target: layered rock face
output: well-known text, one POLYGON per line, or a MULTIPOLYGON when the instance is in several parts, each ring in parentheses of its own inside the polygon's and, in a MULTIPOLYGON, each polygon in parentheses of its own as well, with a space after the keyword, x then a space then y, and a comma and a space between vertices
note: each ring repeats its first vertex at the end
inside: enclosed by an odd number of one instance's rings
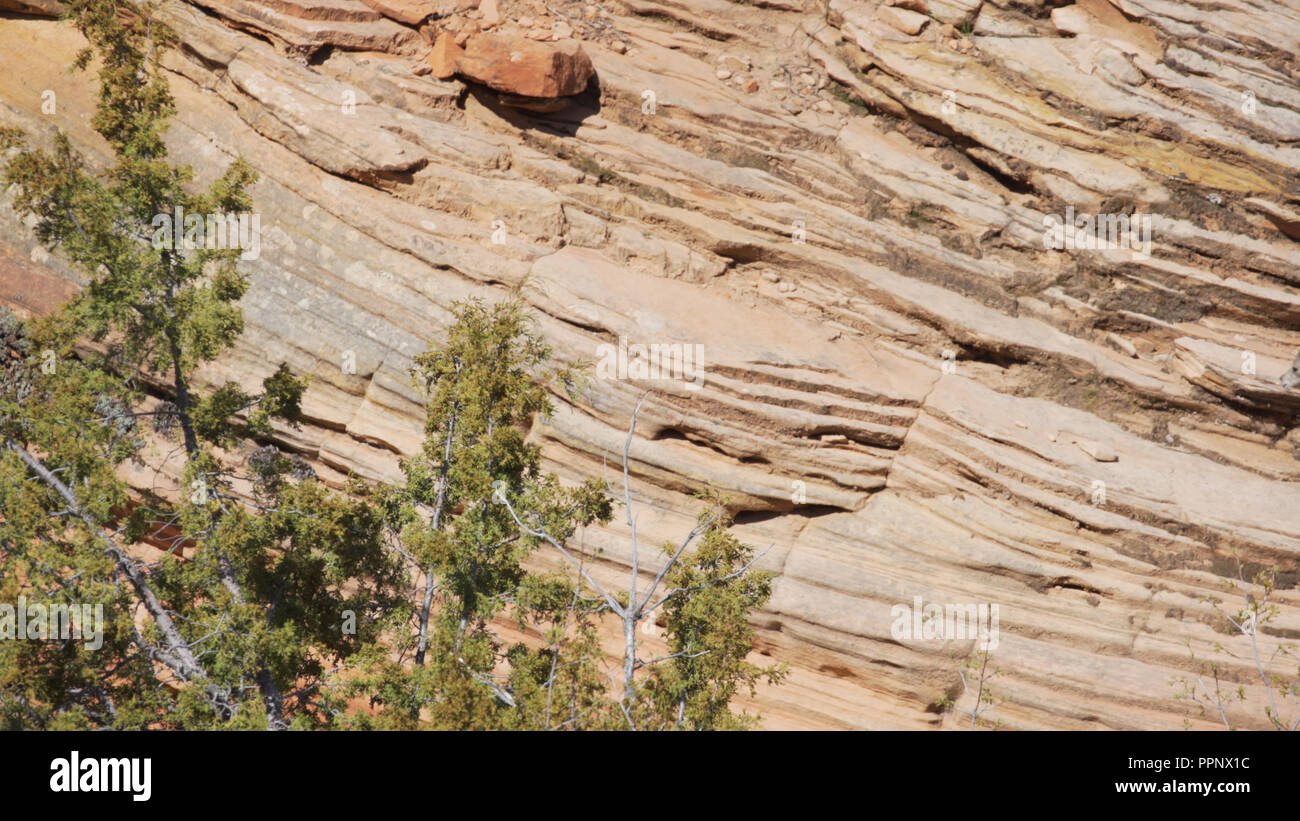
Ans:
MULTIPOLYGON (((631 407, 648 390, 629 458, 644 545, 682 537, 698 509, 691 493, 711 487, 733 500, 740 536, 767 551, 759 565, 779 573, 770 605, 758 615, 759 653, 792 665, 790 682, 754 699, 772 728, 925 728, 962 726, 932 706, 947 695, 969 709, 958 672, 976 640, 896 635, 896 605, 998 605, 994 718, 1013 728, 1166 728, 1223 726, 1178 695, 1170 677, 1197 675, 1197 659, 1219 661, 1221 678, 1248 695, 1228 713, 1240 727, 1267 727, 1250 641, 1220 632, 1241 599, 1222 580, 1278 567, 1280 612, 1258 637, 1265 660, 1300 634, 1300 387, 1285 375, 1300 348, 1300 21, 1294 4, 1226 0, 1211 7, 1158 0, 907 0, 898 4, 818 0, 427 3, 347 0, 167 0, 162 13, 182 42, 167 59, 179 111, 168 139, 176 157, 210 179, 241 153, 259 170, 260 253, 248 262, 247 335, 207 376, 256 384, 282 361, 314 379, 304 405, 311 424, 282 432, 281 445, 310 457, 322 477, 396 478, 396 459, 419 448, 423 411, 407 371, 412 356, 443 335, 454 300, 521 293, 561 358, 590 364, 591 383, 532 431, 562 477, 618 476, 631 407), (521 105, 515 97, 576 93, 479 85, 469 71, 429 73, 428 52, 444 33, 458 49, 492 35, 586 54, 596 78, 561 106, 521 105), (640 344, 661 368, 641 373, 640 344)), ((88 127, 94 86, 64 70, 82 41, 69 24, 18 14, 0 19, 0 120, 46 138, 61 127, 98 163, 107 149, 88 127)), ((5 203, 0 219, 0 300, 26 311, 48 310, 71 292, 77 276, 39 248, 5 203)), ((580 537, 605 579, 627 574, 629 537, 619 522, 580 537)), ((47 5, 34 0, 7 6, 38 15, 47 5)))

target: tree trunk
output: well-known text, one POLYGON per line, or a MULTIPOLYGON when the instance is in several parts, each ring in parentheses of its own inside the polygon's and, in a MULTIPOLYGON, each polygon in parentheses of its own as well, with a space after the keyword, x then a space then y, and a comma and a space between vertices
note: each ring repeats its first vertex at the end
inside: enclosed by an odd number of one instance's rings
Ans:
POLYGON ((418 666, 424 666, 426 654, 428 644, 428 631, 434 587, 433 582, 433 567, 431 566, 425 571, 426 579, 424 596, 420 613, 418 644, 414 662, 418 666))
MULTIPOLYGON (((158 628, 167 645, 165 653, 144 645, 140 648, 149 656, 160 661, 184 681, 190 682, 209 678, 207 671, 202 666, 140 569, 124 550, 103 533, 102 528, 85 510, 72 490, 22 446, 11 440, 6 440, 6 446, 13 452, 45 483, 63 498, 71 512, 80 518, 114 561, 118 570, 128 581, 158 628)), ((233 708, 222 694, 210 688, 215 700, 226 712, 227 718, 233 708)))

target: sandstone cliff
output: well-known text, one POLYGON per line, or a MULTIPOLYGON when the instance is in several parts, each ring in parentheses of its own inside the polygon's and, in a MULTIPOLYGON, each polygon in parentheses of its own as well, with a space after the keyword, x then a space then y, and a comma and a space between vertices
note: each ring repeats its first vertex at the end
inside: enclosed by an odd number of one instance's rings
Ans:
MULTIPOLYGON (((1218 633, 1222 577, 1278 566, 1282 612, 1260 635, 1265 659, 1300 631, 1300 390, 1283 377, 1300 345, 1300 9, 1292 2, 1191 4, 1156 0, 905 0, 894 5, 853 0, 655 0, 451 3, 378 0, 166 0, 162 11, 182 43, 167 59, 179 111, 169 138, 176 157, 210 178, 243 153, 262 174, 254 192, 262 227, 239 351, 207 375, 256 383, 282 362, 314 379, 304 407, 312 424, 283 432, 281 445, 310 457, 322 477, 395 478, 396 460, 421 440, 421 402, 406 372, 412 356, 443 332, 452 300, 520 291, 563 358, 596 363, 604 343, 702 344, 701 381, 592 379, 586 395, 533 428, 561 476, 616 474, 631 406, 649 388, 630 462, 647 535, 656 542, 688 531, 695 490, 710 485, 734 499, 740 532, 780 575, 760 621, 760 652, 794 666, 790 683, 758 694, 769 727, 888 729, 954 726, 929 705, 962 692, 957 670, 973 641, 895 640, 890 608, 915 601, 1000 605, 996 718, 1015 728, 1214 728, 1219 719, 1177 699, 1169 678, 1195 671, 1191 657, 1216 660, 1249 697, 1232 715, 1244 727, 1267 726, 1249 644, 1218 633), (595 73, 586 91, 554 102, 475 81, 471 61, 427 62, 434 43, 472 53, 486 28, 535 43, 579 42, 595 73), (1147 216, 1146 249, 1045 248, 1045 215, 1147 216)), ((0 1, 0 121, 46 138, 61 127, 94 159, 107 152, 88 124, 94 84, 65 70, 82 41, 47 0, 0 1)), ((46 311, 73 292, 76 277, 37 245, 6 204, 0 206, 0 301, 24 311, 46 311)), ((583 538, 607 575, 625 571, 626 534, 617 524, 583 538)))

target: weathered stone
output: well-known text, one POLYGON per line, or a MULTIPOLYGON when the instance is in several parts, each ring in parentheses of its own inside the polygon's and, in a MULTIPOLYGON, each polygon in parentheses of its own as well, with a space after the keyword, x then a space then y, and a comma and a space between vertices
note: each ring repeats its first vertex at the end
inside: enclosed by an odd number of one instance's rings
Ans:
POLYGON ((535 43, 518 37, 479 33, 468 40, 462 54, 456 55, 456 72, 467 79, 507 93, 533 97, 560 97, 581 93, 595 73, 591 62, 577 41, 568 41, 552 44, 535 43))
POLYGON ((326 0, 320 8, 281 3, 282 10, 247 0, 195 0, 195 4, 207 9, 237 26, 257 31, 278 43, 287 51, 301 57, 308 57, 327 47, 384 52, 396 54, 416 54, 421 46, 421 39, 418 33, 378 14, 358 0, 326 0))
POLYGON ((458 36, 444 31, 438 38, 433 49, 427 57, 428 64, 432 70, 432 74, 439 79, 448 79, 455 75, 457 68, 457 60, 464 52, 460 45, 456 42, 458 36))
POLYGON ((1122 337, 1113 333, 1106 334, 1106 342, 1114 348, 1127 356, 1134 358, 1138 356, 1137 350, 1133 343, 1122 337))
POLYGON ((1113 448, 1104 442, 1100 442, 1085 438, 1077 438, 1075 441, 1076 446, 1095 460, 1101 462, 1114 462, 1118 460, 1118 456, 1113 448))
POLYGON ((878 10, 878 15, 884 22, 909 35, 918 35, 931 20, 924 15, 901 7, 883 6, 878 10))
POLYGON ((361 0, 368 6, 386 17, 411 26, 418 26, 431 16, 444 14, 453 4, 445 0, 441 3, 428 0, 361 0))
POLYGON ((1051 14, 1052 22, 1060 32, 1068 34, 1079 35, 1092 33, 1094 23, 1093 18, 1077 5, 1054 8, 1051 14))
POLYGON ((1294 389, 1300 386, 1300 353, 1298 353, 1290 368, 1280 377, 1279 382, 1285 389, 1294 389))
POLYGON ((57 0, 0 0, 0 10, 52 17, 59 17, 67 7, 57 0))

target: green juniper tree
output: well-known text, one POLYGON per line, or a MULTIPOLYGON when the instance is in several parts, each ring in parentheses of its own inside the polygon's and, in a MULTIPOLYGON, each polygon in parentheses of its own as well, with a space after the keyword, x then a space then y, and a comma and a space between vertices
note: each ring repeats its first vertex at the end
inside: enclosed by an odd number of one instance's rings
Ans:
POLYGON ((546 370, 549 348, 527 329, 527 318, 520 303, 508 301, 491 306, 475 301, 454 306, 457 318, 445 345, 416 357, 412 373, 427 391, 426 437, 422 451, 401 462, 406 484, 380 492, 396 547, 418 586, 409 609, 409 628, 396 636, 397 659, 376 658, 371 677, 354 689, 368 692, 381 717, 378 726, 413 726, 423 718, 436 728, 487 729, 511 725, 507 712, 515 705, 495 672, 504 651, 489 624, 523 595, 537 602, 547 598, 538 580, 529 578, 522 563, 538 542, 515 527, 506 510, 492 501, 493 489, 504 489, 566 538, 579 526, 609 519, 609 505, 598 482, 588 482, 574 489, 561 488, 555 476, 542 474, 540 447, 525 441, 526 427, 534 416, 551 411, 545 382, 572 383, 572 369, 546 370))
MULTIPOLYGON (((408 627, 396 642, 400 657, 376 657, 368 675, 354 682, 353 692, 367 695, 377 715, 357 718, 360 726, 545 729, 728 729, 752 726, 753 719, 731 714, 730 701, 741 685, 753 688, 760 678, 780 681, 782 668, 760 669, 744 661, 754 641, 747 615, 770 595, 770 576, 750 571, 754 553, 727 532, 728 521, 715 504, 680 545, 665 548, 666 558, 650 588, 638 590, 639 568, 634 566, 628 589, 611 595, 596 582, 569 543, 579 528, 611 521, 613 504, 604 481, 590 480, 569 489, 541 470, 541 448, 526 441, 526 425, 552 409, 545 385, 573 386, 575 369, 549 367, 550 349, 531 331, 521 304, 509 299, 493 306, 474 301, 454 306, 456 318, 445 345, 418 357, 413 372, 427 389, 426 439, 421 453, 402 462, 406 485, 381 491, 401 554, 416 580, 408 627), (637 626, 662 606, 671 651, 663 660, 638 657, 637 626), (542 642, 506 645, 491 623, 500 616, 542 636, 542 642), (613 620, 625 639, 622 658, 608 658, 601 644, 601 629, 613 620), (527 572, 524 560, 544 545, 552 550, 540 559, 560 566, 551 572, 527 572), (688 556, 685 551, 699 536, 700 548, 688 556)), ((625 502, 638 558, 624 450, 625 502)))
POLYGON ((273 434, 273 420, 295 421, 305 384, 280 365, 255 396, 230 383, 205 392, 196 385, 195 370, 230 348, 244 328, 239 302, 247 287, 235 249, 155 241, 153 226, 177 213, 222 215, 250 210, 254 173, 241 158, 205 189, 194 193, 192 170, 168 163, 163 134, 173 106, 159 57, 175 37, 153 17, 153 9, 120 0, 71 0, 68 13, 91 44, 76 60, 78 70, 99 61, 100 97, 93 125, 113 150, 115 162, 101 179, 91 174, 65 135, 57 134, 51 150, 27 149, 20 132, 0 133, 4 149, 20 149, 4 168, 4 182, 18 187, 13 207, 34 220, 37 238, 78 265, 88 280, 85 289, 58 314, 17 332, 0 398, 0 542, 4 552, 3 590, 103 604, 107 624, 104 648, 7 642, 0 646, 0 710, 12 726, 286 727, 329 723, 337 712, 326 681, 342 660, 375 640, 383 622, 369 617, 345 631, 344 619, 383 610, 398 569, 383 548, 378 513, 354 497, 329 493, 273 447, 254 451, 245 470, 226 455, 273 434), (174 498, 128 489, 116 469, 137 456, 145 437, 165 437, 175 429, 185 458, 182 492, 174 498), (158 561, 144 562, 139 546, 146 541, 165 548, 158 561))
POLYGON ((667 589, 662 597, 669 654, 655 665, 647 686, 651 727, 700 730, 733 730, 753 728, 759 722, 756 716, 732 712, 731 701, 743 686, 752 697, 760 680, 779 684, 788 673, 784 664, 761 668, 745 660, 753 648, 754 632, 748 621, 749 614, 770 599, 772 574, 747 570, 754 559, 753 550, 728 531, 730 520, 723 511, 718 501, 700 517, 705 525, 697 552, 672 565, 665 579, 667 589))

